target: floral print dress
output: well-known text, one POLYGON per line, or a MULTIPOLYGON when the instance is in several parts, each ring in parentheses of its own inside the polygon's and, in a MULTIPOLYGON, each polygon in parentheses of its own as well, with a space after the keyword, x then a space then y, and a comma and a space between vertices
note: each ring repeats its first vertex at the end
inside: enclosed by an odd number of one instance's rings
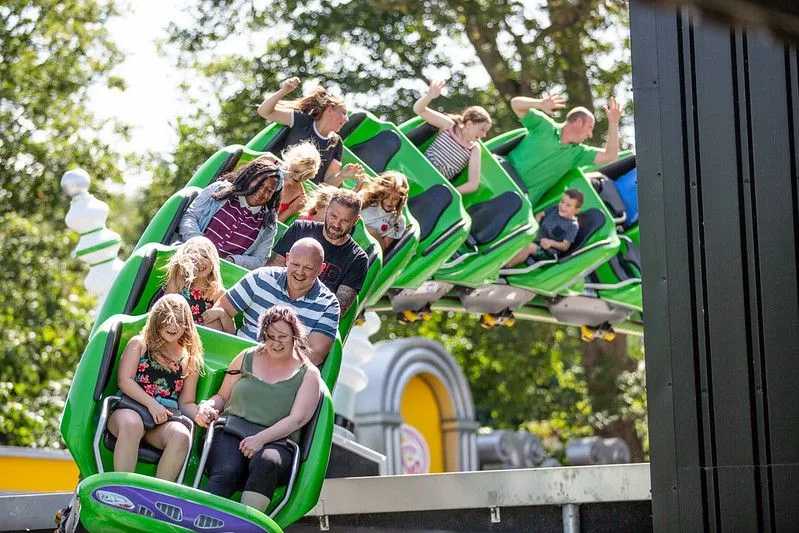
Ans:
POLYGON ((214 300, 208 299, 204 296, 203 292, 197 289, 190 289, 184 287, 180 293, 187 301, 190 307, 194 322, 198 325, 203 325, 202 314, 214 305, 214 300))
POLYGON ((142 389, 164 407, 172 409, 178 409, 178 398, 184 384, 180 363, 172 360, 165 365, 149 355, 151 354, 147 351, 140 358, 134 380, 142 387, 142 389))

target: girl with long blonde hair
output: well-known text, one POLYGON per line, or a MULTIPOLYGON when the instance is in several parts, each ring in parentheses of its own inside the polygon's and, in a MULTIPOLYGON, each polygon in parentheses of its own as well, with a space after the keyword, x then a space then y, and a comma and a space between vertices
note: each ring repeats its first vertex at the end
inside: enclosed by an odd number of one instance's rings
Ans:
POLYGON ((313 180, 316 183, 327 183, 338 187, 346 178, 357 178, 363 174, 363 168, 357 164, 341 165, 342 143, 338 133, 343 125, 348 121, 346 105, 342 97, 330 93, 321 86, 316 88, 309 94, 294 101, 283 101, 284 97, 300 86, 299 77, 291 77, 283 82, 279 90, 265 99, 258 109, 258 114, 264 118, 288 126, 289 130, 285 145, 291 146, 307 140, 318 148, 321 159, 321 164, 313 180))
POLYGON ((142 333, 133 337, 125 347, 118 369, 118 385, 122 394, 120 405, 109 418, 108 429, 117 439, 114 451, 114 469, 120 472, 133 472, 136 466, 138 451, 142 438, 149 445, 163 450, 155 476, 172 482, 177 478, 191 445, 189 428, 180 420, 181 407, 194 402, 198 378, 203 372, 203 360, 202 343, 197 332, 188 303, 181 295, 169 294, 157 301, 150 312, 142 333))
POLYGON ((235 333, 235 325, 230 317, 225 317, 206 324, 202 314, 212 307, 215 303, 225 292, 222 282, 218 252, 213 244, 207 237, 197 236, 190 239, 179 246, 164 268, 166 272, 163 290, 164 294, 179 294, 184 297, 189 305, 193 320, 196 324, 224 331, 231 334, 235 333))
POLYGON ((481 151, 478 141, 486 136, 492 125, 491 117, 485 109, 479 106, 470 106, 459 115, 450 115, 428 108, 429 104, 441 94, 445 83, 436 79, 430 83, 428 90, 413 106, 413 111, 431 125, 439 129, 440 133, 424 153, 430 161, 447 179, 452 180, 468 166, 468 181, 456 188, 462 195, 477 191, 480 182, 481 160, 481 151))

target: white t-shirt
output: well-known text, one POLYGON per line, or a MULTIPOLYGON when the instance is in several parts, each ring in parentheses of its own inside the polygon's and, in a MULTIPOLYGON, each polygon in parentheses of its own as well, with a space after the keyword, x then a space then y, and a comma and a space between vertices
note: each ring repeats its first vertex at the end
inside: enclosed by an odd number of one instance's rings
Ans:
POLYGON ((361 217, 365 224, 370 227, 376 229, 380 237, 388 236, 394 239, 399 239, 405 231, 405 220, 400 214, 386 212, 380 205, 376 205, 365 208, 361 211, 361 217))

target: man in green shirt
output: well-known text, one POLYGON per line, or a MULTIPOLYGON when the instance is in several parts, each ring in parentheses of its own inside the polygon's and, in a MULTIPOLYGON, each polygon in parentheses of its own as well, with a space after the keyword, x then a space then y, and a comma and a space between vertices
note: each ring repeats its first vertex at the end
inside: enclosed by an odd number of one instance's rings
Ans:
POLYGON ((512 108, 529 132, 508 155, 507 159, 527 186, 531 203, 535 206, 540 198, 560 178, 572 168, 594 164, 600 165, 615 161, 619 151, 619 123, 621 112, 615 98, 611 97, 605 112, 608 118, 607 142, 602 149, 581 144, 592 137, 595 121, 593 114, 585 107, 576 107, 568 112, 565 123, 557 123, 550 116, 558 109, 565 108, 563 96, 555 95, 537 99, 526 97, 514 97, 511 102, 512 108))

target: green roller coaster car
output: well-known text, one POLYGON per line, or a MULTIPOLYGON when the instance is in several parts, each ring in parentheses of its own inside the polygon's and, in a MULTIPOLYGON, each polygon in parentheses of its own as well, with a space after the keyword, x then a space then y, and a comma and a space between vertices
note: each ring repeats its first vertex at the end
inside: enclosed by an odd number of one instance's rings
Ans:
POLYGON ((607 262, 599 267, 586 278, 585 289, 596 290, 599 297, 614 304, 627 307, 642 312, 640 239, 636 215, 628 217, 627 207, 617 188, 616 180, 634 169, 636 164, 634 155, 628 154, 588 175, 594 187, 599 193, 615 220, 621 241, 620 251, 607 262))
MULTIPOLYGON (((149 478, 106 472, 112 468, 115 439, 104 429, 108 415, 116 404, 118 362, 128 341, 143 328, 147 316, 116 315, 106 320, 90 340, 79 362, 67 400, 61 424, 61 432, 85 483, 94 478, 93 483, 105 486, 118 485, 124 480, 141 494, 151 487, 167 487, 166 494, 176 501, 168 502, 171 506, 186 509, 198 504, 217 510, 235 510, 238 516, 254 516, 242 505, 230 501, 222 507, 218 499, 179 487, 193 479, 195 488, 202 480, 202 472, 198 470, 203 448, 209 446, 207 435, 204 443, 200 438, 200 429, 192 425, 193 445, 184 465, 177 483, 155 482, 149 478)), ((316 414, 304 429, 298 447, 291 482, 276 493, 267 512, 282 527, 299 519, 317 503, 330 452, 334 414, 329 391, 325 386, 316 414)), ((197 401, 209 398, 218 390, 229 362, 243 349, 253 345, 251 341, 200 327, 198 328, 203 344, 205 360, 204 373, 197 383, 197 401)), ((78 492, 81 516, 97 516, 108 503, 82 484, 78 492)), ((136 473, 153 477, 160 451, 142 443, 136 473)), ((132 520, 140 524, 134 530, 144 529, 153 517, 146 511, 137 512, 142 518, 129 516, 113 518, 103 510, 100 525, 107 518, 115 528, 132 520)), ((269 521, 260 521, 265 531, 272 531, 269 521)), ((103 527, 92 528, 84 524, 89 531, 108 531, 103 527)))
POLYGON ((226 528, 231 531, 264 532, 283 532, 280 526, 268 516, 232 501, 192 488, 133 473, 110 473, 90 475, 78 485, 75 503, 64 530, 68 532, 83 531, 110 533, 189 532, 226 528))
MULTIPOLYGON (((477 190, 463 197, 463 204, 472 221, 471 232, 463 246, 434 274, 433 279, 469 287, 474 287, 496 281, 501 267, 532 240, 538 226, 527 198, 489 151, 480 142, 481 154, 481 171, 480 184, 477 190)), ((440 131, 418 117, 402 124, 398 127, 420 151, 426 150, 440 131)), ((466 182, 468 178, 468 169, 464 169, 452 182, 456 186, 466 182)))
MULTIPOLYGON (((176 250, 176 246, 167 246, 152 242, 135 251, 126 261, 114 282, 97 316, 91 335, 95 335, 101 324, 114 315, 145 315, 151 306, 158 291, 163 286, 164 274, 163 268, 176 250)), ((320 370, 323 378, 330 389, 334 387, 340 368, 343 339, 352 324, 344 324, 340 321, 338 334, 323 365, 320 370)), ((220 261, 220 269, 223 285, 226 289, 231 287, 248 273, 247 269, 226 261, 220 261)), ((236 317, 237 326, 241 326, 241 315, 236 317)))
POLYGON ((410 187, 408 206, 420 229, 419 244, 414 257, 393 283, 393 287, 403 288, 416 287, 431 277, 438 268, 455 253, 468 236, 472 222, 463 207, 460 195, 449 183, 393 124, 380 120, 367 111, 359 111, 352 114, 340 132, 346 146, 372 170, 378 173, 388 170, 396 170, 408 176, 410 187))
MULTIPOLYGON (((384 254, 376 240, 371 237, 361 221, 352 237, 366 250, 373 245, 374 252, 380 256, 380 268, 374 271, 370 269, 363 287, 358 296, 356 316, 367 305, 379 299, 394 283, 396 279, 405 269, 414 256, 419 240, 419 225, 406 208, 405 216, 406 220, 406 230, 402 237, 389 249, 384 254), (366 233, 370 241, 368 245, 364 247, 365 241, 360 232, 366 233)), ((280 124, 272 123, 265 128, 246 144, 249 149, 264 152, 280 153, 285 147, 285 142, 289 129, 280 124)), ((342 164, 353 163, 361 164, 369 176, 376 176, 375 172, 371 169, 345 146, 343 150, 342 164)), ((342 186, 350 188, 354 186, 354 180, 346 180, 342 186)), ((314 184, 309 184, 305 187, 312 188, 314 184)))

